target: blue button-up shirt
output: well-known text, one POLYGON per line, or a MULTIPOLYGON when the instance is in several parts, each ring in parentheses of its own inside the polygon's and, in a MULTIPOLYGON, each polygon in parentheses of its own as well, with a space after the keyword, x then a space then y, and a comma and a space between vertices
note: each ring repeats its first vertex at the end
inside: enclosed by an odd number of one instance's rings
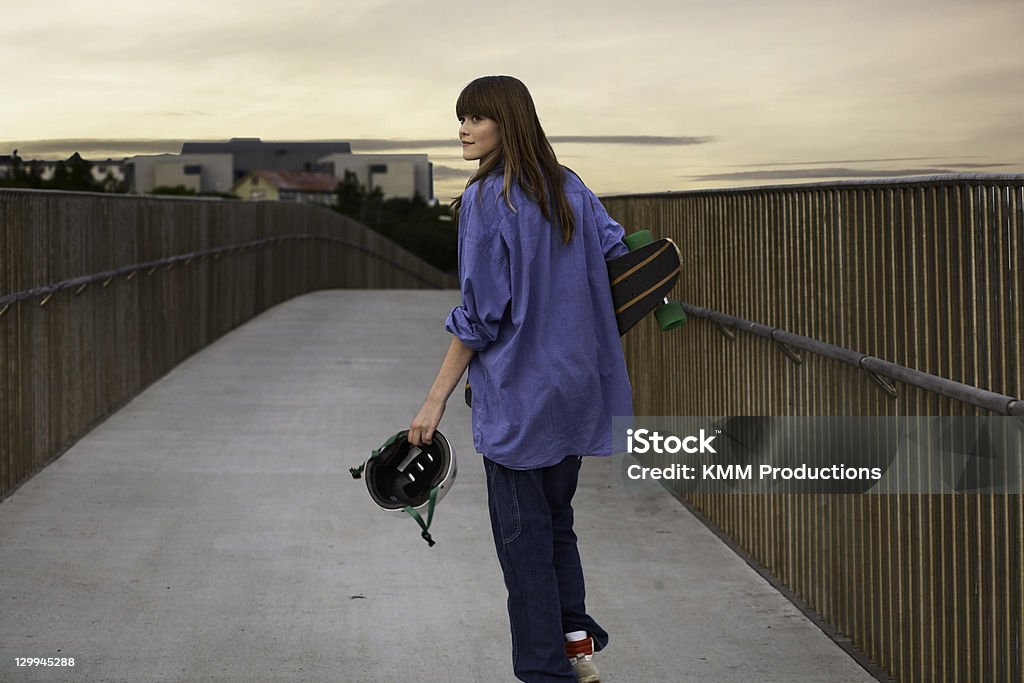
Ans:
POLYGON ((596 196, 573 173, 566 171, 565 191, 576 216, 576 232, 568 245, 562 245, 562 233, 543 217, 538 205, 513 182, 510 208, 502 195, 502 174, 494 173, 467 188, 462 199, 459 220, 459 273, 462 302, 448 317, 444 327, 476 352, 468 369, 473 392, 472 413, 474 443, 478 452, 511 469, 533 469, 556 464, 568 455, 612 455, 612 416, 632 415, 631 389, 613 309, 606 261, 626 253, 623 227, 609 217, 596 196))

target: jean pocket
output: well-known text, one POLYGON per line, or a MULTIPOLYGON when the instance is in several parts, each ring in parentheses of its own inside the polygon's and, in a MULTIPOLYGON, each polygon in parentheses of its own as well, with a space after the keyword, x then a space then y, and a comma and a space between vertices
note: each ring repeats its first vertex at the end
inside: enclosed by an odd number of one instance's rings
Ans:
POLYGON ((521 520, 516 482, 517 472, 499 465, 489 460, 485 462, 491 481, 491 500, 492 514, 496 517, 503 544, 508 544, 516 540, 521 532, 521 520))

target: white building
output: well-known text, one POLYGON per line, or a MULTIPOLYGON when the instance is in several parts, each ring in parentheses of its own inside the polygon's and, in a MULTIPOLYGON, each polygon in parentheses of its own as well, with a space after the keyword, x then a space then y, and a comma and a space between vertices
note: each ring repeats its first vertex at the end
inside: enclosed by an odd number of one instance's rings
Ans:
POLYGON ((341 182, 344 178, 346 170, 355 173, 360 183, 370 191, 380 188, 385 198, 411 198, 416 195, 428 201, 434 199, 432 173, 432 166, 426 154, 331 154, 318 160, 325 170, 332 173, 341 182))
POLYGON ((348 171, 354 172, 363 186, 371 191, 379 187, 385 198, 398 197, 411 198, 418 195, 429 202, 434 200, 432 166, 426 154, 352 154, 350 143, 334 141, 262 141, 258 138, 233 138, 227 142, 187 142, 182 145, 182 153, 136 156, 124 160, 130 192, 145 193, 161 186, 183 186, 198 193, 217 192, 230 193, 241 178, 254 171, 329 172, 340 182, 348 171))
POLYGON ((129 191, 135 193, 147 193, 158 187, 174 187, 181 186, 199 193, 219 192, 230 193, 233 185, 233 159, 231 154, 160 154, 158 155, 143 155, 127 158, 124 163, 128 169, 129 191))

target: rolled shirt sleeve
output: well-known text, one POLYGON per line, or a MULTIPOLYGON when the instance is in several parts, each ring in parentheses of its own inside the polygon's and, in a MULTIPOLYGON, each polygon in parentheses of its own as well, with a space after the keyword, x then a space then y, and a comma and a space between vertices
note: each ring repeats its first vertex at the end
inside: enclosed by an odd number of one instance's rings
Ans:
POLYGON ((459 256, 459 274, 462 303, 451 311, 445 322, 445 328, 473 350, 481 351, 496 339, 511 299, 511 288, 508 252, 495 221, 485 221, 474 197, 467 191, 460 217, 459 256))
POLYGON ((591 202, 595 220, 603 252, 606 260, 611 260, 625 254, 629 251, 624 242, 625 232, 624 228, 611 218, 597 197, 591 193, 591 202))

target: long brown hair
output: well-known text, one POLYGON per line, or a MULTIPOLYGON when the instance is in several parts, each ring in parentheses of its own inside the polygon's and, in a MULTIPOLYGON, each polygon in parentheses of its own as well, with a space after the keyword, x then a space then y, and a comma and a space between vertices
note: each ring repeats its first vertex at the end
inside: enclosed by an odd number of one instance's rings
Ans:
MULTIPOLYGON (((575 218, 563 188, 564 172, 542 128, 530 93, 522 82, 512 76, 486 76, 474 80, 463 89, 456 103, 456 116, 481 115, 496 121, 499 131, 499 147, 484 159, 467 183, 466 188, 485 177, 504 160, 503 183, 503 196, 509 207, 515 210, 510 201, 510 189, 513 181, 517 182, 530 197, 536 201, 545 219, 554 224, 551 208, 553 203, 557 214, 557 225, 561 228, 563 244, 568 243, 575 231, 575 218)), ((451 203, 451 211, 457 214, 462 199, 461 195, 451 203)))

